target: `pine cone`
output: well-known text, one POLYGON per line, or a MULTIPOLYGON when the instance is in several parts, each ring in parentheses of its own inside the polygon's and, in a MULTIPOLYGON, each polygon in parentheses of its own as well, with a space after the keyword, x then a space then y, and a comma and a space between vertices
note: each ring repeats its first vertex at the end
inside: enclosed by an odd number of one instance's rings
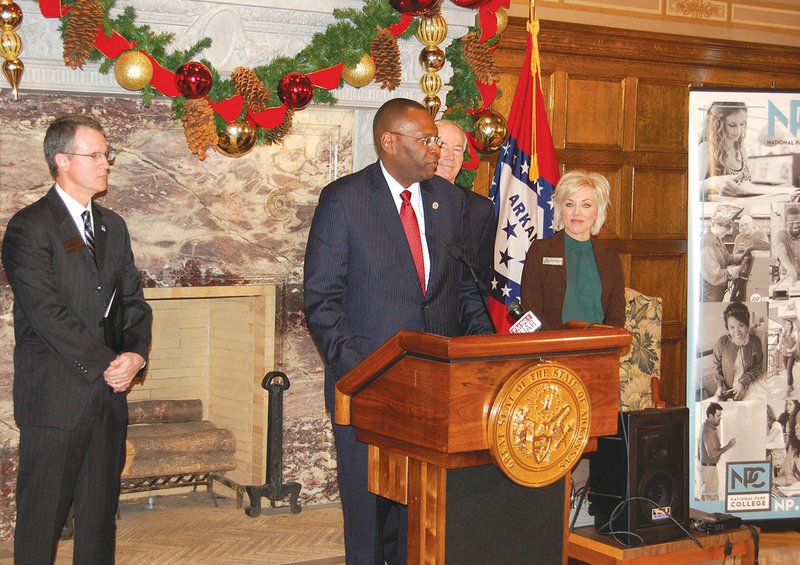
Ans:
POLYGON ((442 0, 437 0, 437 2, 428 9, 424 14, 424 15, 428 16, 441 15, 442 5, 442 0))
POLYGON ((231 75, 231 79, 248 108, 255 112, 259 112, 265 109, 268 101, 271 95, 269 90, 258 77, 255 72, 248 68, 239 66, 235 68, 231 75))
POLYGON ((214 113, 206 98, 187 100, 185 104, 185 112, 182 117, 182 121, 185 135, 189 149, 198 156, 201 161, 205 159, 207 147, 217 143, 218 135, 214 121, 214 113))
POLYGON ((266 143, 271 144, 280 143, 286 135, 290 132, 292 125, 294 111, 291 109, 287 109, 283 121, 276 127, 265 131, 266 143))
POLYGON ((101 25, 104 13, 97 0, 76 0, 70 13, 64 36, 63 57, 66 65, 73 69, 78 68, 82 69, 92 51, 97 29, 101 25))
POLYGON ((499 80, 499 70, 495 64, 493 57, 486 43, 478 41, 479 35, 473 31, 461 38, 461 45, 465 60, 478 81, 484 84, 489 85, 499 80))
POLYGON ((371 43, 371 55, 375 63, 376 69, 374 82, 381 84, 381 89, 385 88, 392 92, 400 83, 401 79, 401 73, 400 52, 397 39, 391 32, 378 26, 378 30, 371 43))

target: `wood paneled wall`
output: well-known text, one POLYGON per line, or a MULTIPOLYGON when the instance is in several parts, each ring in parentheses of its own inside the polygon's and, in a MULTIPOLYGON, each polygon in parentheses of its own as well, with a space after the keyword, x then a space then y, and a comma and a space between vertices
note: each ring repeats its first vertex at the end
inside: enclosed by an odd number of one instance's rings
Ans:
MULTIPOLYGON (((612 207, 601 235, 621 254, 629 287, 663 299, 662 394, 670 405, 684 405, 686 376, 687 272, 687 178, 688 96, 690 86, 800 89, 800 49, 795 48, 630 31, 592 26, 542 21, 539 36, 542 82, 555 148, 562 171, 577 168, 593 169, 607 176, 612 186, 612 207)), ((501 71, 500 88, 505 94, 492 107, 507 117, 525 54, 526 20, 512 18, 494 57, 501 71)), ((474 190, 485 193, 490 186, 497 155, 483 155, 474 190)))

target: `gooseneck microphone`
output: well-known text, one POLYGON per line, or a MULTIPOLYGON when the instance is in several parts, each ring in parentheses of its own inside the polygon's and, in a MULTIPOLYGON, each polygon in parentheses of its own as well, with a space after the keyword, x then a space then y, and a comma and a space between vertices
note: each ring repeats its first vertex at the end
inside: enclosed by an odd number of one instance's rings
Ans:
POLYGON ((459 247, 454 244, 449 247, 449 252, 451 256, 466 266, 471 276, 481 300, 482 305, 494 333, 498 333, 491 316, 482 287, 483 286, 474 268, 465 256, 459 247))

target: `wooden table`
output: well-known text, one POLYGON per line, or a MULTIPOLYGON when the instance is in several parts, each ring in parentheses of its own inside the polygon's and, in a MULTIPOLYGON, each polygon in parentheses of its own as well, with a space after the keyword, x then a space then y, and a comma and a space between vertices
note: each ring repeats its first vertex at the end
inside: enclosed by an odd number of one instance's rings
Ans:
POLYGON ((610 536, 597 534, 593 526, 574 528, 568 539, 568 558, 582 561, 593 565, 622 564, 653 565, 663 563, 671 565, 682 565, 724 559, 726 542, 731 542, 731 556, 739 556, 737 563, 744 565, 754 564, 755 545, 750 528, 743 527, 715 534, 692 533, 703 546, 699 547, 691 540, 687 538, 674 541, 631 548, 627 548, 618 543, 610 536))

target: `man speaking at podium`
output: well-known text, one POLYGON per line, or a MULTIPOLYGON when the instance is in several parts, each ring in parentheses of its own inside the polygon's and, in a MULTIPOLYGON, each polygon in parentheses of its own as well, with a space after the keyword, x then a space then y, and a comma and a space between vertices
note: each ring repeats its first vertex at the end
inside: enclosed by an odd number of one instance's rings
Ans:
MULTIPOLYGON (((373 137, 379 160, 360 171, 332 182, 322 190, 309 233, 304 265, 304 297, 307 322, 325 362, 325 402, 333 420, 335 383, 400 329, 418 330, 448 336, 491 333, 491 325, 467 269, 455 258, 465 246, 463 234, 464 193, 435 175, 442 142, 432 117, 420 103, 405 99, 393 99, 382 105, 373 121, 373 137)), ((356 440, 354 427, 334 424, 338 478, 343 514, 347 564, 406 563, 407 508, 367 491, 367 445, 356 440)))

